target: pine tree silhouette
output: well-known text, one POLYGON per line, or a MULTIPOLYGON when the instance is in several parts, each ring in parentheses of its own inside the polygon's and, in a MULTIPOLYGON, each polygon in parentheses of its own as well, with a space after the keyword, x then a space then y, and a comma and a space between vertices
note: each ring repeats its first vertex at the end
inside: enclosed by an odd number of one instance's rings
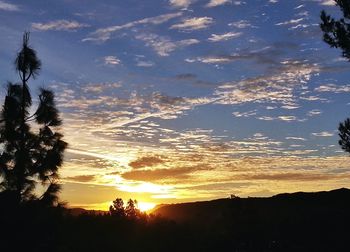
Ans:
MULTIPOLYGON (((320 27, 323 32, 323 40, 333 48, 340 48, 342 51, 342 56, 350 61, 350 0, 334 0, 337 6, 339 6, 343 17, 337 20, 330 16, 323 10, 320 15, 321 19, 320 27)), ((350 120, 348 117, 344 122, 340 123, 338 128, 339 132, 338 134, 340 138, 339 144, 343 150, 350 153, 350 120)))
POLYGON ((53 205, 57 203, 60 187, 57 182, 58 174, 58 170, 62 163, 63 159, 63 153, 67 145, 62 139, 63 135, 53 130, 62 124, 54 101, 54 94, 52 91, 42 88, 39 95, 39 104, 34 114, 30 115, 30 109, 32 105, 32 100, 28 85, 29 80, 36 77, 39 73, 41 63, 36 54, 36 51, 29 46, 29 33, 25 32, 23 36, 23 42, 22 47, 16 58, 15 63, 16 69, 20 77, 21 83, 8 83, 7 92, 2 110, 0 116, 0 145, 2 150, 0 156, 0 192, 3 191, 10 193, 17 203, 25 202, 31 200, 37 199, 46 204, 53 205), (40 197, 36 196, 34 192, 39 184, 44 185, 44 192, 40 197), (30 126, 34 126, 39 131, 33 132, 30 126))
POLYGON ((114 203, 110 206, 109 211, 112 216, 123 217, 125 216, 125 212, 124 203, 122 199, 121 198, 117 198, 112 202, 114 203))
POLYGON ((320 26, 323 32, 323 40, 332 47, 339 48, 342 50, 342 56, 350 60, 350 0, 334 0, 337 6, 339 6, 342 12, 343 18, 336 20, 329 15, 323 10, 321 13, 321 21, 320 26))

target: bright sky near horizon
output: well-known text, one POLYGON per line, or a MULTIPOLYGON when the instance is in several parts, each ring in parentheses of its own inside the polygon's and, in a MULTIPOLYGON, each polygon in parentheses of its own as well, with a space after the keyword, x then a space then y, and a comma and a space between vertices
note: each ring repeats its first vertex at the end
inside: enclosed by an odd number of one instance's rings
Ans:
POLYGON ((339 50, 330 48, 322 40, 319 15, 322 8, 336 17, 341 13, 331 0, 254 0, 250 1, 218 0, 119 0, 87 1, 70 0, 4 1, 0 0, 0 62, 1 102, 4 97, 6 81, 18 81, 13 64, 24 30, 31 30, 31 42, 43 64, 40 76, 29 84, 34 95, 40 86, 52 88, 55 92, 64 123, 61 129, 69 146, 65 154, 65 162, 61 170, 61 180, 64 188, 60 198, 71 205, 89 208, 105 208, 116 197, 137 199, 144 205, 220 198, 235 194, 241 196, 266 196, 283 192, 325 190, 350 186, 350 157, 338 147, 337 124, 350 115, 350 63, 343 59, 339 50))

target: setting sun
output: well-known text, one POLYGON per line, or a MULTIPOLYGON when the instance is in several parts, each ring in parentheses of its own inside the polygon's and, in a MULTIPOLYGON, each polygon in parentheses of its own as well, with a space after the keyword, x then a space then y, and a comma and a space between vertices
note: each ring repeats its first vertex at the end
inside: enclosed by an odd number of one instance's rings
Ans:
POLYGON ((138 204, 137 204, 139 209, 143 212, 146 212, 152 209, 156 206, 156 204, 148 202, 138 202, 138 204))

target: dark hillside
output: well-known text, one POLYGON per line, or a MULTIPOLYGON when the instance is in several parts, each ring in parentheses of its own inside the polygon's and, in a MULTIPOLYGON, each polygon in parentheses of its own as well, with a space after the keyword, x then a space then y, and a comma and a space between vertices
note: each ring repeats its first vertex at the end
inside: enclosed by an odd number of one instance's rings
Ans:
POLYGON ((234 219, 252 214, 258 216, 268 218, 268 216, 275 217, 282 216, 294 216, 300 214, 309 214, 313 215, 318 214, 342 214, 348 210, 350 206, 350 189, 343 188, 327 192, 315 192, 307 193, 303 192, 279 194, 268 198, 258 198, 252 197, 246 198, 220 199, 207 201, 184 203, 163 205, 156 208, 152 213, 158 215, 181 222, 197 220, 200 222, 203 220, 207 221, 213 221, 230 216, 234 219))
POLYGON ((241 251, 350 251, 350 189, 339 189, 328 192, 280 194, 269 198, 245 198, 223 199, 201 202, 167 205, 156 209, 153 213, 164 217, 172 219, 191 229, 193 233, 199 233, 208 235, 209 239, 221 240, 224 247, 231 246, 241 251))

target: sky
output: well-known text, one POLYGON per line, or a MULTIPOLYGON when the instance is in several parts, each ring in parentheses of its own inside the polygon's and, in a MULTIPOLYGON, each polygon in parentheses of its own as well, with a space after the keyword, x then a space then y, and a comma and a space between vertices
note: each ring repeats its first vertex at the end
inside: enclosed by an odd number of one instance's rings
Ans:
POLYGON ((242 197, 253 196, 268 196, 284 192, 329 190, 350 185, 350 158, 338 145, 337 126, 349 116, 350 102, 350 63, 341 57, 341 52, 324 44, 319 26, 321 9, 339 18, 340 12, 331 0, 253 0, 249 1, 219 0, 103 0, 99 1, 57 0, 18 1, 0 0, 0 101, 3 102, 7 81, 19 81, 13 62, 21 44, 23 31, 31 31, 30 44, 35 48, 42 63, 41 75, 29 84, 34 97, 41 86, 55 90, 57 104, 64 122, 60 130, 69 146, 65 153, 65 161, 60 172, 63 189, 60 198, 70 206, 91 209, 106 209, 114 198, 135 198, 145 207, 156 204, 194 201, 228 197, 232 194, 242 197))

